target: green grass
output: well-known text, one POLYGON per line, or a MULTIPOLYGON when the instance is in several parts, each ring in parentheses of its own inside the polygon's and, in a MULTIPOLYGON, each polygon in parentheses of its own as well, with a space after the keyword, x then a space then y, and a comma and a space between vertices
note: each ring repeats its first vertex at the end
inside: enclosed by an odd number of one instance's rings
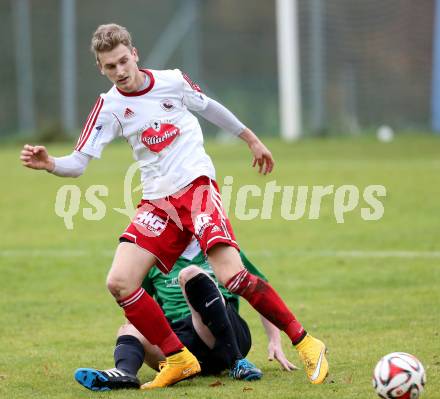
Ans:
MULTIPOLYGON (((302 371, 291 373, 281 372, 277 364, 266 361, 266 340, 256 313, 245 303, 241 308, 253 331, 253 345, 249 358, 264 370, 264 380, 254 383, 235 382, 226 377, 198 378, 163 391, 94 393, 85 390, 72 379, 76 367, 112 367, 112 354, 116 329, 122 321, 122 314, 105 288, 105 278, 119 234, 128 223, 128 218, 111 209, 123 207, 122 182, 127 167, 132 161, 130 153, 124 144, 109 146, 101 161, 92 163, 84 176, 77 180, 56 178, 44 172, 34 172, 21 167, 18 159, 19 147, 9 146, 0 150, 1 205, 0 244, 0 397, 8 399, 23 398, 132 398, 147 395, 152 398, 176 397, 223 398, 251 397, 256 398, 375 398, 370 382, 373 367, 380 356, 393 351, 405 351, 416 354, 426 367, 428 380, 424 398, 440 398, 440 138, 421 135, 399 136, 390 144, 378 143, 372 136, 353 139, 307 140, 294 144, 268 141, 277 163, 273 175, 261 178, 251 167, 246 145, 230 145, 208 142, 207 147, 217 167, 219 184, 227 174, 234 177, 233 198, 242 184, 255 184, 262 188, 273 179, 280 185, 356 185, 361 193, 367 185, 380 184, 387 188, 384 217, 377 221, 363 221, 359 210, 367 204, 361 199, 359 206, 345 217, 345 223, 337 225, 333 211, 333 195, 323 198, 320 219, 287 221, 280 216, 280 194, 275 195, 272 219, 238 220, 231 211, 231 219, 242 247, 267 276, 309 331, 327 342, 331 369, 330 382, 318 387, 308 384, 302 371), (74 230, 66 230, 63 220, 53 213, 57 190, 64 184, 78 184, 82 193, 80 212, 73 218, 74 230), (108 186, 109 196, 102 198, 107 208, 106 216, 100 221, 83 220, 82 209, 90 206, 84 199, 85 190, 94 183, 108 186), (225 385, 210 387, 218 379, 225 385)), ((69 145, 50 145, 53 155, 63 155, 70 151, 69 145)), ((296 354, 284 338, 284 348, 291 360, 300 365, 296 354)), ((144 366, 139 375, 143 382, 155 374, 144 366)), ((249 207, 261 208, 262 198, 249 199, 249 207)))

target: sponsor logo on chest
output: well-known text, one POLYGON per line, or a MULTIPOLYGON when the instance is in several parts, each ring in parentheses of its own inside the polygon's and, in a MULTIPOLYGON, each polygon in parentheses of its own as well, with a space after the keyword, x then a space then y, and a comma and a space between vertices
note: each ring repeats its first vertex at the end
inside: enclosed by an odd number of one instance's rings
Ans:
POLYGON ((154 120, 150 122, 148 127, 140 133, 140 141, 151 151, 157 153, 161 152, 165 148, 171 144, 180 134, 180 129, 176 126, 170 122, 163 122, 159 120, 154 120))
POLYGON ((165 284, 166 288, 179 287, 180 287, 178 280, 178 277, 173 277, 173 278, 165 280, 165 284))

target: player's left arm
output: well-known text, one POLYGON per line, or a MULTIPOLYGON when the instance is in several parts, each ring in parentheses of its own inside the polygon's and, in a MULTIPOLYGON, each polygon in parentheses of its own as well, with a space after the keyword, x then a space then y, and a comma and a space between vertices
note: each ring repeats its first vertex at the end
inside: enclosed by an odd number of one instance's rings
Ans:
POLYGON ((238 136, 247 143, 254 157, 252 166, 254 167, 258 164, 259 169, 259 173, 263 173, 265 175, 272 172, 274 165, 274 161, 273 157, 271 153, 268 149, 256 135, 249 128, 245 128, 238 136))
POLYGON ((272 154, 256 135, 247 127, 228 109, 223 105, 202 93, 200 87, 196 84, 186 75, 182 73, 183 91, 183 102, 191 111, 195 111, 205 119, 224 130, 229 132, 245 141, 248 145, 253 155, 253 167, 258 165, 260 173, 266 174, 272 172, 274 165, 274 160, 272 154))
POLYGON ((259 173, 267 174, 272 172, 274 165, 274 160, 271 153, 268 149, 255 134, 252 130, 245 126, 234 114, 221 104, 211 98, 207 98, 207 104, 205 109, 196 111, 205 119, 219 127, 239 137, 247 143, 253 155, 253 166, 254 168, 257 164, 259 168, 259 173))

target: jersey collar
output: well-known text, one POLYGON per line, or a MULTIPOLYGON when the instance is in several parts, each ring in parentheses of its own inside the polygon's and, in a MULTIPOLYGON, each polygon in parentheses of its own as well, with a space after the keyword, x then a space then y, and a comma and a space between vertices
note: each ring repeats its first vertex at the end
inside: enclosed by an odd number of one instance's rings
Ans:
POLYGON ((150 80, 149 85, 144 89, 139 91, 133 92, 125 92, 121 90, 117 87, 116 88, 121 95, 125 96, 130 97, 143 95, 147 93, 153 88, 155 81, 154 77, 152 73, 152 72, 147 69, 140 69, 140 71, 148 75, 150 80))

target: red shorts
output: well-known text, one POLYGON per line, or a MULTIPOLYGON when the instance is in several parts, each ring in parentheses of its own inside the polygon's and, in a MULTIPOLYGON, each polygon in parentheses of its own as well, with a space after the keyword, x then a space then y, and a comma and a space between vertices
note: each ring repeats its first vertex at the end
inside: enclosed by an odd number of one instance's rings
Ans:
POLYGON ((217 243, 224 243, 239 249, 230 223, 224 212, 218 187, 215 181, 205 176, 201 176, 188 185, 171 196, 156 200, 142 200, 138 207, 137 212, 131 223, 121 236, 152 253, 159 262, 157 266, 164 273, 168 273, 190 242, 193 235, 197 238, 204 253, 217 243))

